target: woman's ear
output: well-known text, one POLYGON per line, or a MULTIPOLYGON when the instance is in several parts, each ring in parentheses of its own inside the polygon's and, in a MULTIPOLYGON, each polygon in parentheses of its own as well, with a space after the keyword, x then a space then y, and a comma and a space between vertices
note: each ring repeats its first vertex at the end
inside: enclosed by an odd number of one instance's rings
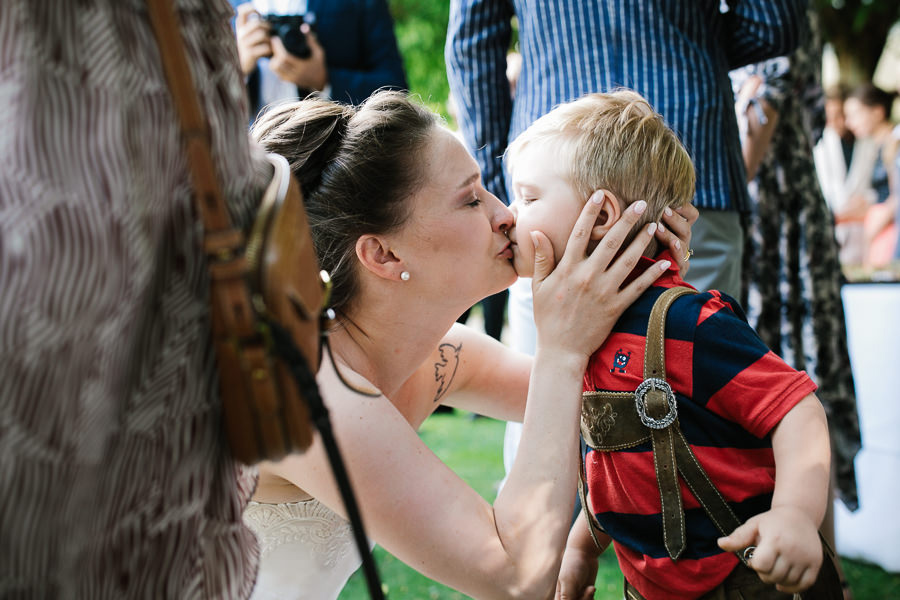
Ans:
POLYGON ((599 194, 602 195, 601 208, 591 232, 591 240, 596 241, 602 238, 619 219, 622 213, 622 208, 618 200, 612 193, 607 190, 598 190, 594 192, 594 196, 599 194))
POLYGON ((363 267, 374 274, 385 279, 400 280, 400 274, 404 271, 403 261, 395 255, 385 240, 379 236, 367 234, 359 237, 355 247, 357 256, 363 267))

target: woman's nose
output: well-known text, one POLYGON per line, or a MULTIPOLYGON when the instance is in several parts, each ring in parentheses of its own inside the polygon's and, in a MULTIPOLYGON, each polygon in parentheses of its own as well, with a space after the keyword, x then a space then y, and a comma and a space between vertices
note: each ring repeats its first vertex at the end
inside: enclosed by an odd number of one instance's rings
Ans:
POLYGON ((515 216, 513 212, 509 207, 502 203, 499 199, 495 198, 496 206, 493 217, 493 228, 499 232, 506 232, 513 227, 515 220, 515 216))

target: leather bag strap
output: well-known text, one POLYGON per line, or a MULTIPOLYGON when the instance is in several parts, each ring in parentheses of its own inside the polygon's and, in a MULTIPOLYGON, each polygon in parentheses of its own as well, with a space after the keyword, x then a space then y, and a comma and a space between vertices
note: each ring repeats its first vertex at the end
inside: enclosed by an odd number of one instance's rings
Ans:
POLYGON ((222 255, 244 245, 243 235, 233 229, 211 156, 209 127, 195 90, 178 18, 171 0, 148 0, 147 5, 152 26, 157 42, 164 71, 180 122, 186 145, 188 162, 194 185, 196 207, 206 231, 205 248, 207 253, 222 255))

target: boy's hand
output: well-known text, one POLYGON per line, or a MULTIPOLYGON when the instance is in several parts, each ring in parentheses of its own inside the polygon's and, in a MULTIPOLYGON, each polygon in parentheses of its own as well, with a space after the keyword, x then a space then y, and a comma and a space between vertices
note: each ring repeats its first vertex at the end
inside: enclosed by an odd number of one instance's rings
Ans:
POLYGON ((577 549, 567 548, 564 553, 556 587, 555 600, 586 600, 594 598, 595 589, 594 584, 597 576, 598 566, 598 556, 596 552, 587 552, 577 549))
POLYGON ((718 540, 719 547, 727 551, 738 552, 749 546, 756 546, 748 565, 756 571, 762 581, 776 584, 778 590, 787 593, 797 593, 810 587, 815 581, 823 559, 822 547, 815 523, 805 512, 793 507, 781 506, 755 516, 728 536, 718 540))

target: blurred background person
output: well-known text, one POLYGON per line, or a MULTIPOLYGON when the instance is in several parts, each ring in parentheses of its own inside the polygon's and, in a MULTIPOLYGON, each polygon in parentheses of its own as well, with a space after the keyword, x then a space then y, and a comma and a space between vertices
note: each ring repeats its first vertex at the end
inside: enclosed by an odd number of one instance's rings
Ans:
POLYGON ((392 20, 386 0, 255 0, 245 3, 232 0, 237 9, 235 25, 241 68, 247 78, 247 88, 251 106, 250 114, 253 119, 264 106, 277 101, 302 99, 313 93, 345 103, 359 104, 378 88, 407 89, 407 83, 402 60, 397 44, 392 20), (300 35, 292 24, 274 27, 264 19, 264 15, 305 16, 300 35))
POLYGON ((846 193, 844 189, 853 160, 856 139, 851 131, 847 128, 844 113, 844 103, 848 92, 845 86, 836 85, 829 88, 825 93, 825 123, 821 137, 814 147, 814 158, 817 175, 825 200, 831 210, 840 204, 840 198, 846 193))
MULTIPOLYGON (((817 394, 827 413, 832 448, 834 491, 852 511, 858 506, 854 459, 861 446, 854 382, 849 357, 841 289, 842 278, 832 216, 820 188, 812 156, 813 143, 820 137, 825 121, 824 99, 820 82, 822 52, 815 18, 811 12, 809 35, 792 55, 750 65, 730 73, 737 96, 737 111, 752 203, 747 218, 744 258, 742 302, 749 322, 765 343, 795 369, 806 371, 819 387, 817 394)), ((821 530, 834 548, 834 504, 830 502, 821 530)))
POLYGON ((891 235, 890 230, 885 231, 893 222, 896 199, 896 165, 898 140, 893 134, 894 127, 890 120, 892 106, 896 94, 887 92, 870 83, 865 83, 854 89, 844 103, 844 112, 847 126, 859 142, 855 151, 854 162, 860 161, 857 180, 840 208, 835 209, 835 221, 849 233, 843 234, 841 260, 844 265, 859 266, 873 261, 869 256, 872 244, 876 237, 884 231, 887 236, 891 235))

